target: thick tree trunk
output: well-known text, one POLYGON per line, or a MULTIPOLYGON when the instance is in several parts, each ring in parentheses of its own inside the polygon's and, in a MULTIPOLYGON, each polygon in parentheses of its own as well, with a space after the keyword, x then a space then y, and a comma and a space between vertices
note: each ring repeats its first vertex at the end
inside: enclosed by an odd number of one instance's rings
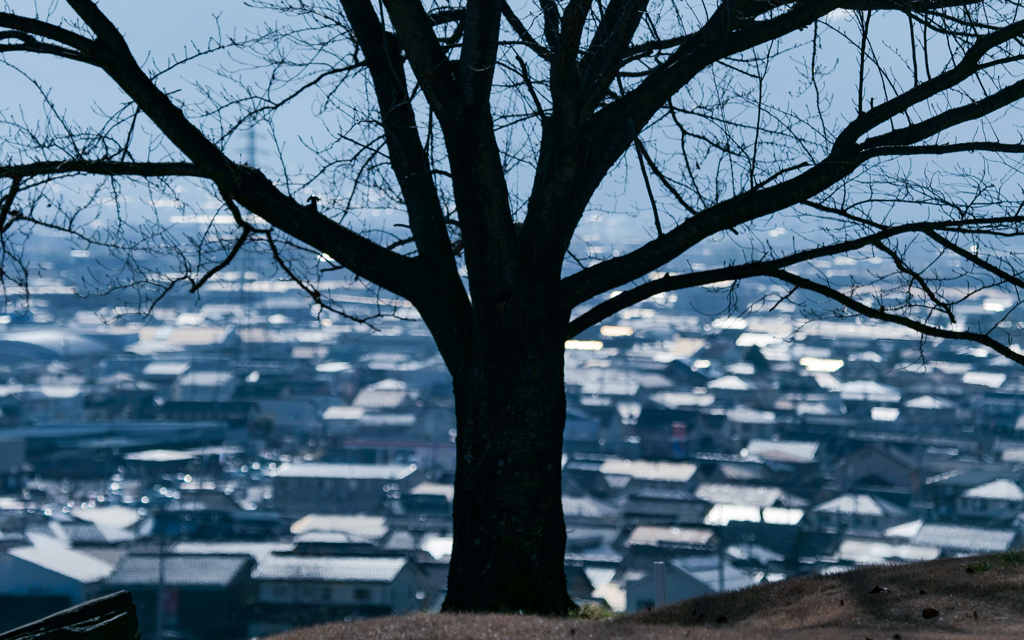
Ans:
POLYGON ((458 429, 454 513, 454 544, 445 611, 517 611, 546 614, 564 614, 575 608, 567 592, 563 561, 566 537, 561 501, 561 452, 565 416, 563 323, 546 317, 536 298, 525 306, 509 305, 521 309, 514 319, 509 316, 509 307, 500 308, 489 318, 476 317, 472 354, 453 371, 458 429))

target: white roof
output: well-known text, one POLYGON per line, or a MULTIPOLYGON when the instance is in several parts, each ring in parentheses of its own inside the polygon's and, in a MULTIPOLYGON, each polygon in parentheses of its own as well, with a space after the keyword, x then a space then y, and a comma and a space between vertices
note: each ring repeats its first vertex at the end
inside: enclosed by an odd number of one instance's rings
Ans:
POLYGON ((917 535, 911 540, 912 544, 920 546, 934 546, 953 551, 967 551, 976 553, 1006 551, 1017 536, 1017 532, 1011 529, 988 529, 970 526, 947 524, 929 523, 923 525, 917 535))
POLYGON ((623 475, 642 480, 673 482, 688 482, 697 471, 697 466, 691 463, 681 462, 657 462, 637 460, 629 460, 612 458, 602 462, 598 472, 604 475, 623 475))
POLYGON ((727 373, 738 375, 755 375, 755 368, 752 362, 740 361, 725 366, 724 369, 727 373))
POLYGON ((911 539, 917 535, 924 523, 922 519, 912 521, 893 526, 885 530, 885 537, 898 538, 911 539))
POLYGON ((196 457, 194 453, 185 451, 158 449, 149 450, 126 454, 124 458, 128 460, 140 462, 164 462, 187 461, 191 460, 196 457))
POLYGON ((413 495, 443 495, 450 501, 454 500, 455 489, 453 484, 447 484, 424 482, 412 488, 409 493, 413 495))
POLYGON ((969 498, 1006 501, 1013 502, 1024 502, 1024 492, 1017 484, 1010 480, 1006 479, 998 479, 993 481, 977 486, 967 490, 962 494, 964 498, 969 498))
POLYGON ((227 541, 183 541, 172 544, 170 550, 173 554, 196 555, 247 555, 258 561, 275 552, 286 552, 294 549, 295 545, 290 542, 227 541))
POLYGON ((427 533, 420 541, 419 548, 427 553, 436 560, 440 560, 447 556, 450 556, 453 548, 453 538, 449 536, 427 533))
POLYGON ((324 412, 322 416, 323 420, 358 420, 363 417, 366 411, 364 407, 346 406, 342 406, 330 406, 324 412))
POLYGON ((37 544, 39 545, 13 548, 8 551, 10 555, 53 572, 80 582, 88 584, 98 582, 110 576, 113 572, 114 566, 86 553, 65 547, 55 543, 37 544))
POLYGON ((146 365, 142 370, 142 374, 146 376, 171 376, 176 377, 185 373, 191 366, 189 362, 173 361, 154 361, 146 365))
POLYGON ((381 516, 359 515, 339 515, 311 514, 301 518, 293 523, 290 528, 290 532, 294 535, 299 535, 310 532, 333 532, 344 533, 368 539, 378 539, 384 536, 388 530, 385 518, 381 516))
POLYGON ((708 389, 734 390, 739 391, 744 391, 752 389, 752 385, 735 375, 728 375, 710 381, 707 385, 708 389))
POLYGON ((875 517, 886 517, 902 515, 906 515, 906 511, 900 507, 866 494, 844 494, 820 504, 812 509, 816 512, 844 514, 875 517))
POLYGON ((809 415, 828 415, 834 412, 823 402, 798 402, 796 405, 796 413, 798 416, 809 415))
POLYGON ((941 549, 937 547, 890 543, 877 540, 865 540, 847 539, 842 542, 838 551, 838 555, 840 559, 860 564, 877 564, 894 562, 934 560, 940 555, 941 549))
POLYGON ((809 463, 814 461, 820 444, 816 442, 760 439, 751 439, 745 447, 748 455, 768 460, 783 462, 809 463))
POLYGON ((300 463, 296 464, 286 463, 276 470, 275 477, 290 478, 318 478, 363 479, 398 480, 406 478, 417 470, 417 466, 413 464, 405 465, 384 465, 333 463, 300 463))
POLYGON ((896 388, 888 385, 884 385, 874 381, 866 380, 861 381, 853 381, 841 384, 840 390, 840 394, 843 399, 852 400, 865 400, 879 402, 899 402, 902 393, 896 388))
POLYGON ((79 519, 102 526, 118 529, 126 529, 137 523, 140 519, 138 511, 121 505, 106 506, 83 509, 74 509, 72 514, 79 519))
POLYGON ((719 483, 704 483, 699 485, 694 493, 697 498, 715 504, 746 506, 760 508, 775 506, 783 497, 782 488, 719 483))
POLYGON ((409 390, 404 382, 393 379, 385 379, 362 388, 356 395, 352 402, 353 406, 378 409, 398 407, 409 397, 409 390))
POLYGON ((252 573, 253 580, 276 580, 373 583, 391 583, 408 562, 408 559, 401 557, 374 557, 314 556, 283 554, 272 554, 260 560, 252 573))
POLYGON ((969 371, 963 375, 962 382, 966 384, 981 386, 985 386, 991 388, 998 388, 1002 386, 1008 376, 1002 373, 996 373, 977 371, 969 371))
POLYGON ((871 408, 870 416, 873 421, 882 422, 894 422, 899 418, 900 410, 894 407, 889 407, 877 406, 871 408))
POLYGON ((220 387, 226 385, 232 381, 235 377, 233 373, 225 371, 191 371, 178 377, 175 383, 180 386, 201 387, 220 387))
POLYGON ((920 409, 932 409, 936 410, 943 409, 951 409, 956 408, 954 404, 947 400, 928 395, 924 395, 907 401, 904 406, 909 408, 920 409))
POLYGON ((787 525, 795 525, 800 523, 804 516, 805 510, 797 508, 769 507, 762 508, 755 506, 715 504, 704 518, 704 524, 708 526, 726 526, 732 521, 747 522, 762 522, 770 524, 787 525))
POLYGON ((561 498, 563 513, 566 518, 572 517, 579 518, 613 518, 619 515, 618 510, 599 501, 588 496, 573 496, 563 495, 561 498))
POLYGON ((736 560, 748 560, 752 559, 764 565, 773 562, 781 562, 785 560, 785 556, 763 546, 752 543, 731 545, 726 548, 726 554, 730 557, 736 560))
POLYGON ((677 409, 681 407, 708 407, 714 404, 715 400, 715 395, 706 393, 702 394, 681 392, 666 391, 653 394, 650 396, 650 400, 671 409, 677 409))
POLYGON ((335 373, 347 371, 353 368, 351 364, 344 362, 325 362, 316 366, 315 370, 320 373, 335 373))
POLYGON ((700 528, 661 527, 657 526, 638 526, 631 533, 625 544, 627 547, 635 545, 648 546, 657 546, 661 544, 674 544, 705 545, 710 543, 714 536, 712 529, 700 528))
POLYGON ((769 424, 774 423, 776 416, 775 412, 767 411, 762 411, 741 405, 728 409, 726 412, 727 419, 735 423, 752 424, 769 424))

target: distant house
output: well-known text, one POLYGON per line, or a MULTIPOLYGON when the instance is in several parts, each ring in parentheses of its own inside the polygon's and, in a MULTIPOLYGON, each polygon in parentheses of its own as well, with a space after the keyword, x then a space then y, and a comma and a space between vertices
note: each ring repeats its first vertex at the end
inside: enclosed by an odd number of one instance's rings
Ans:
POLYGON ((661 462, 609 458, 600 462, 598 469, 608 487, 614 487, 631 493, 647 488, 671 490, 684 490, 692 488, 699 478, 697 465, 689 462, 661 462))
POLYGON ((424 482, 413 487, 410 491, 403 493, 400 499, 401 511, 402 515, 450 516, 454 499, 454 485, 446 484, 428 483, 424 482))
POLYGON ((933 560, 939 557, 941 549, 937 547, 912 545, 900 540, 881 539, 872 537, 844 536, 836 555, 840 561, 857 564, 873 564, 922 561, 933 560))
POLYGON ((965 490, 957 501, 957 514, 958 518, 979 519, 994 521, 1005 521, 1011 519, 1019 513, 1024 510, 1024 492, 1019 485, 1011 480, 1003 478, 990 481, 965 490))
POLYGON ((713 394, 706 393, 700 394, 669 391, 663 391, 652 395, 647 402, 643 404, 634 431, 640 439, 640 455, 649 459, 683 459, 691 451, 699 447, 699 439, 709 428, 706 413, 707 409, 715 404, 716 398, 713 394))
POLYGON ((55 541, 51 542, 39 541, 37 545, 11 548, 5 553, 0 553, 0 631, 22 625, 95 597, 101 581, 111 575, 114 569, 113 565, 81 551, 69 548, 55 541))
POLYGON ((947 523, 926 523, 921 525, 917 533, 910 541, 914 546, 936 547, 942 550, 942 555, 946 557, 999 552, 1024 547, 1024 539, 1019 531, 1012 529, 997 529, 947 523))
POLYGON ((820 446, 819 442, 809 441, 800 441, 769 439, 751 439, 744 448, 746 455, 770 461, 798 465, 813 465, 818 462, 818 457, 820 446))
MULTIPOLYGON (((757 584, 755 578, 737 568, 732 561, 718 555, 704 555, 674 559, 665 565, 665 583, 666 603, 676 602, 708 594, 742 589, 757 584)), ((655 606, 655 593, 654 574, 651 570, 641 577, 625 584, 627 606, 626 611, 633 612, 642 610, 655 606)))
POLYGON ((902 488, 916 494, 920 488, 921 482, 920 464, 898 447, 869 444, 854 450, 839 460, 837 477, 840 487, 844 490, 848 490, 866 478, 875 484, 879 478, 891 487, 902 488))
MULTIPOLYGON (((999 480, 1007 479, 1007 472, 1002 468, 983 468, 959 469, 932 476, 926 479, 922 488, 922 497, 933 504, 934 515, 942 519, 956 517, 960 509, 967 506, 963 502, 963 494, 970 490, 990 483, 999 480)), ((978 504, 971 508, 976 511, 980 511, 982 505, 978 504)))
POLYGON ((702 525, 712 505, 697 498, 687 491, 676 490, 643 489, 630 495, 623 508, 622 516, 628 522, 639 524, 653 524, 682 526, 687 525, 702 525))
POLYGON ((277 435, 289 435, 305 437, 314 436, 319 437, 323 435, 323 425, 322 416, 324 409, 312 398, 279 398, 261 399, 256 401, 259 415, 273 422, 273 432, 277 435))
POLYGON ((248 632, 250 636, 265 635, 334 620, 405 613, 423 608, 425 604, 414 564, 406 557, 307 555, 288 553, 273 553, 263 558, 252 572, 252 578, 258 588, 254 613, 248 632))
POLYGON ((367 385, 360 390, 352 400, 352 406, 375 410, 382 410, 395 409, 407 404, 415 398, 415 394, 409 389, 405 382, 394 379, 386 379, 367 385))
POLYGON ((140 374, 143 380, 157 384, 171 384, 178 378, 186 373, 191 368, 191 364, 187 361, 161 360, 157 360, 147 363, 140 374))
POLYGON ((727 526, 731 521, 762 522, 773 524, 797 524, 803 519, 807 502, 801 498, 790 494, 778 487, 758 486, 707 482, 698 486, 694 493, 695 497, 713 505, 705 518, 705 524, 712 526, 727 526))
POLYGON ((103 590, 108 593, 123 590, 130 591, 135 604, 143 637, 153 637, 156 631, 158 602, 162 597, 164 630, 176 632, 182 636, 202 640, 221 640, 240 639, 245 637, 250 604, 253 598, 250 573, 255 563, 251 557, 242 555, 194 554, 151 554, 133 553, 124 557, 115 570, 103 583, 103 590))
POLYGON ((716 443, 722 450, 734 453, 740 451, 742 445, 752 439, 768 440, 776 431, 776 414, 771 411, 766 411, 743 405, 738 405, 727 410, 725 414, 725 419, 717 436, 716 443))
POLYGON ((654 547, 665 549, 695 551, 712 551, 717 547, 718 543, 713 530, 709 528, 683 527, 637 526, 630 534, 624 544, 626 548, 639 547, 654 547))
POLYGON ((231 428, 244 428, 250 425, 259 415, 259 409, 254 402, 246 401, 168 401, 153 410, 154 417, 161 420, 190 421, 215 421, 227 423, 231 428))
POLYGON ((381 508, 388 491, 406 491, 419 482, 421 478, 416 465, 379 465, 332 463, 283 464, 273 475, 274 505, 282 513, 296 515, 312 513, 374 513, 381 508))
POLYGON ((561 500, 564 517, 567 525, 572 526, 577 524, 589 526, 604 524, 613 525, 619 521, 621 510, 601 501, 588 496, 573 496, 563 495, 561 500))
POLYGON ((812 518, 819 527, 826 529, 853 529, 881 531, 907 520, 911 515, 907 510, 880 498, 871 495, 850 493, 838 496, 812 508, 812 518))
POLYGON ((231 371, 201 371, 191 370, 177 377, 171 387, 172 398, 177 401, 203 402, 220 401, 230 399, 238 383, 236 376, 231 371))
POLYGON ((794 483, 817 483, 821 474, 821 447, 818 441, 804 441, 754 438, 750 440, 741 452, 751 458, 765 462, 768 472, 773 476, 787 480, 787 484, 794 483))
POLYGON ((364 542, 376 545, 388 534, 389 528, 385 517, 376 515, 349 515, 309 514, 295 521, 291 526, 290 531, 293 535, 298 536, 315 533, 342 534, 352 541, 364 542))

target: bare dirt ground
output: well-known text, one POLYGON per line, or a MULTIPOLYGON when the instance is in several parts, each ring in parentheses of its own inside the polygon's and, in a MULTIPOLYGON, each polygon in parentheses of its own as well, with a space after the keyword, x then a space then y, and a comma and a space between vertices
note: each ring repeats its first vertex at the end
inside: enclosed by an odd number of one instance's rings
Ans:
POLYGON ((736 592, 703 597, 644 612, 603 620, 505 615, 419 614, 324 625, 273 636, 274 640, 532 640, 555 638, 571 640, 659 640, 663 639, 746 640, 755 638, 800 640, 964 640, 971 638, 1024 638, 1024 551, 1005 554, 913 564, 864 568, 831 576, 806 576, 736 592))

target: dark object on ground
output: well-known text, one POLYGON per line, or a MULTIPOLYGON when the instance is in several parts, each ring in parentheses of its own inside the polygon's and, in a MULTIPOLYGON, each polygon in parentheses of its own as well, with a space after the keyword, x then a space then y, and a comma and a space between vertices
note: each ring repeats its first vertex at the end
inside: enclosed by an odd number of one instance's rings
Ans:
POLYGON ((922 612, 922 617, 926 619, 930 619, 938 617, 941 613, 937 610, 932 608, 925 608, 922 612))
POLYGON ((110 595, 95 599, 53 614, 37 621, 0 634, 0 640, 41 640, 45 638, 52 638, 62 640, 138 640, 139 636, 138 622, 134 604, 130 594, 124 590, 110 595))

